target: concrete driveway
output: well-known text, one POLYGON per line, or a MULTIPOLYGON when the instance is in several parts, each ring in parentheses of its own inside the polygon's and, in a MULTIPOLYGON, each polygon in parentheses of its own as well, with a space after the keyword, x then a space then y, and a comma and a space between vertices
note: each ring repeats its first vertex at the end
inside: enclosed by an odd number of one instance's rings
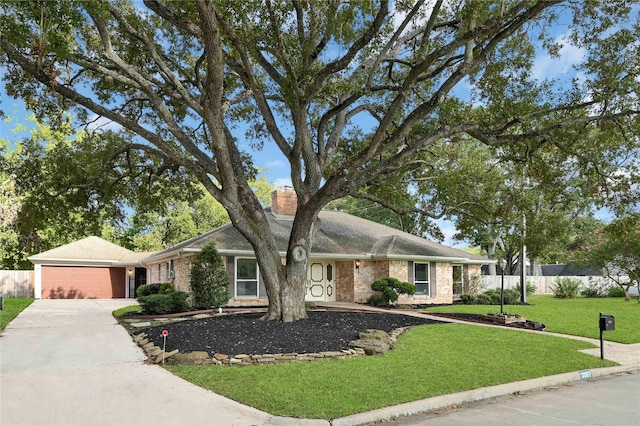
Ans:
POLYGON ((29 425, 261 425, 268 422, 270 415, 200 388, 174 376, 158 366, 143 364, 146 357, 111 315, 112 310, 132 304, 130 300, 37 300, 8 325, 0 337, 0 423, 4 426, 29 425))

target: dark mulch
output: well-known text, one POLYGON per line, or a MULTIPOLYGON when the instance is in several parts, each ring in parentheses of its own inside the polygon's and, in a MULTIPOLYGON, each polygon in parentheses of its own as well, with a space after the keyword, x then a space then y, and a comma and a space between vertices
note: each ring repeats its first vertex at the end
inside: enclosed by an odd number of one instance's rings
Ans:
POLYGON ((181 353, 196 351, 207 351, 211 357, 216 353, 229 355, 248 354, 307 353, 330 351, 339 351, 349 349, 349 342, 358 338, 359 333, 368 329, 377 329, 389 332, 397 328, 425 324, 443 324, 443 322, 411 316, 387 313, 343 312, 336 311, 318 312, 308 312, 308 319, 287 323, 260 320, 262 313, 245 313, 233 315, 226 315, 203 319, 182 321, 149 328, 144 331, 155 345, 163 347, 162 330, 167 330, 166 352, 179 349, 181 353))
POLYGON ((452 318, 465 321, 483 323, 503 326, 504 327, 529 329, 543 331, 547 328, 545 325, 541 323, 527 320, 523 320, 522 322, 518 322, 507 324, 496 324, 479 314, 457 313, 447 313, 429 312, 430 315, 443 317, 444 318, 452 318))

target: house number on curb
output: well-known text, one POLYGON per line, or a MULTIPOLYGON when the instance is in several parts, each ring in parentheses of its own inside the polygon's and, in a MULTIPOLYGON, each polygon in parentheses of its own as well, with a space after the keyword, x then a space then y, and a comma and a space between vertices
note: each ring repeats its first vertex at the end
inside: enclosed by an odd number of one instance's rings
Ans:
POLYGON ((593 378, 592 374, 590 370, 584 370, 578 372, 579 375, 581 380, 587 380, 593 378))

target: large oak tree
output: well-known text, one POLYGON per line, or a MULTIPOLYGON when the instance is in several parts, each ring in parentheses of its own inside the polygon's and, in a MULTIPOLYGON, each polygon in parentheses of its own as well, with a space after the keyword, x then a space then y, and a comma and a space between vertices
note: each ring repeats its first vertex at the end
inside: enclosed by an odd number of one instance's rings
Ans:
POLYGON ((2 2, 0 47, 8 91, 44 116, 73 106, 116 122, 137 139, 138 148, 187 170, 225 207, 234 226, 253 245, 267 290, 270 305, 265 318, 292 321, 305 317, 303 288, 317 215, 328 202, 357 193, 359 188, 383 179, 438 141, 466 134, 487 145, 517 145, 522 141, 536 139, 542 144, 560 144, 563 140, 544 137, 555 132, 580 132, 589 127, 603 131, 613 128, 625 129, 637 109, 636 87, 638 83, 637 20, 629 18, 628 1, 499 1, 417 0, 315 1, 231 0, 180 2, 149 0, 142 2, 116 1, 2 2), (267 217, 248 182, 255 173, 250 157, 239 148, 244 137, 255 149, 264 144, 274 145, 290 163, 292 184, 299 198, 284 264, 268 226, 267 217), (557 53, 559 48, 547 31, 560 23, 568 26, 566 40, 588 52, 577 79, 537 80, 530 74, 538 47, 557 53), (469 92, 470 88, 486 113, 468 115, 469 92))

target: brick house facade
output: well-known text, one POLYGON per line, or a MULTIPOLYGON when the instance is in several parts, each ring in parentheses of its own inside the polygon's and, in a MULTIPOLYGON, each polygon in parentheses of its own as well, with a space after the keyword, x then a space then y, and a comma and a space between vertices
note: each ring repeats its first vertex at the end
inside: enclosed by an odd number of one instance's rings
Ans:
MULTIPOLYGON (((322 300, 364 303, 373 293, 370 287, 371 283, 381 278, 392 277, 417 284, 416 271, 420 276, 421 293, 413 296, 402 295, 398 302, 410 304, 439 303, 451 303, 454 299, 454 264, 464 269, 461 280, 468 281, 475 275, 480 275, 481 265, 491 262, 485 258, 450 248, 398 230, 341 212, 324 211, 319 214, 319 227, 310 257, 308 278, 306 288, 306 301, 322 300)), ((148 269, 150 282, 172 281, 178 290, 189 291, 190 267, 196 253, 211 240, 216 241, 217 248, 227 267, 231 299, 228 306, 259 306, 267 304, 266 292, 251 247, 233 227, 226 225, 151 256, 144 262, 148 269), (244 275, 249 264, 249 279, 244 275)), ((273 230, 281 232, 275 235, 284 260, 288 243, 287 227, 291 227, 297 204, 297 198, 294 190, 274 190, 271 207, 266 210, 273 230)))

